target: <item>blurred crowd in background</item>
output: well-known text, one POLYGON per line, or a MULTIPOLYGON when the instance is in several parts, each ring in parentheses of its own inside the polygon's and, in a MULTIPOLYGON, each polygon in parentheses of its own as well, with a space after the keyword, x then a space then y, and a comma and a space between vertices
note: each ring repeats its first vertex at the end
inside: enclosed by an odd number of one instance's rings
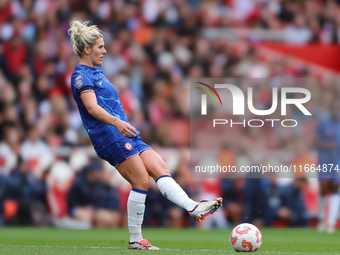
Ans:
MULTIPOLYGON (((206 28, 225 28, 272 29, 283 33, 285 42, 304 44, 315 42, 340 43, 340 1, 266 0, 215 0, 209 1, 187 0, 145 0, 141 1, 105 0, 0 0, 0 195, 0 225, 49 225, 78 228, 126 226, 126 203, 130 188, 129 184, 121 178, 114 168, 97 158, 82 123, 71 92, 70 77, 77 63, 67 32, 70 19, 92 20, 105 34, 104 39, 107 52, 101 66, 103 73, 117 89, 129 121, 140 131, 144 141, 149 144, 163 156, 174 178, 193 198, 198 200, 212 196, 224 196, 224 209, 199 226, 205 228, 214 226, 223 228, 241 221, 261 222, 266 225, 307 226, 317 215, 317 190, 308 188, 308 181, 303 179, 281 185, 274 179, 190 179, 189 129, 190 123, 189 78, 207 77, 211 78, 234 77, 262 78, 287 77, 316 77, 307 65, 299 69, 292 65, 288 56, 270 60, 258 53, 256 44, 244 41, 241 51, 235 44, 222 39, 207 39, 201 33, 206 28), (87 208, 79 213, 76 208, 87 208)), ((145 225, 178 227, 191 226, 195 224, 186 213, 163 198, 152 181, 146 202, 145 225)), ((262 136, 245 132, 242 137, 252 146, 261 146, 262 136)), ((322 96, 339 98, 339 94, 329 85, 315 88, 329 91, 322 96)), ((271 149, 283 147, 279 136, 273 135, 271 149)), ((228 153, 236 159, 242 155, 242 151, 230 149, 228 153)), ((312 151, 312 141, 310 136, 306 147, 312 151)))

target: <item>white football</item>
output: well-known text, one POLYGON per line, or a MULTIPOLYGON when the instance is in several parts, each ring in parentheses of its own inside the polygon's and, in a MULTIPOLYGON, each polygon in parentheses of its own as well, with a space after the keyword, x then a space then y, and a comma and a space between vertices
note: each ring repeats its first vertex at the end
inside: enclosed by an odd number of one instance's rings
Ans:
POLYGON ((253 252, 257 251, 260 247, 262 243, 262 235, 258 228, 255 226, 251 224, 247 223, 242 223, 235 227, 232 231, 230 235, 230 243, 234 250, 238 252, 253 252))

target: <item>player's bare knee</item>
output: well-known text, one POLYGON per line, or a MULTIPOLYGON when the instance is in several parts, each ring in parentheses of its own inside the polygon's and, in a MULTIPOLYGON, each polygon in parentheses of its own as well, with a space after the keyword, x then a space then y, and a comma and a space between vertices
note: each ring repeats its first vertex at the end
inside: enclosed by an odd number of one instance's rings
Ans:
POLYGON ((137 179, 133 180, 131 184, 133 188, 135 188, 147 191, 149 188, 150 183, 149 176, 147 175, 144 176, 137 179))
POLYGON ((150 183, 149 176, 147 176, 142 179, 144 180, 141 180, 141 182, 142 190, 146 190, 146 192, 149 188, 150 183))

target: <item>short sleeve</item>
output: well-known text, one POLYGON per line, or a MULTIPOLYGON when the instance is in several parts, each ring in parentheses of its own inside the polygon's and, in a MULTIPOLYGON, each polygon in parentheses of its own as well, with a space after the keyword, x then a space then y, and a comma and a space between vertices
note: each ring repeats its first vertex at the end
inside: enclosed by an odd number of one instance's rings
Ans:
POLYGON ((79 96, 83 93, 89 91, 94 91, 94 89, 91 81, 87 76, 82 73, 79 73, 75 76, 74 81, 74 87, 77 94, 79 96))

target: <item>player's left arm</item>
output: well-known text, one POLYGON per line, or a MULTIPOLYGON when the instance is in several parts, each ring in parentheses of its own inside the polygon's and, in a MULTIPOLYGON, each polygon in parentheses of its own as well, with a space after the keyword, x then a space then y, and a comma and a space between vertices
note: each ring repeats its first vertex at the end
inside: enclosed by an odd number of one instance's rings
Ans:
POLYGON ((80 94, 80 96, 82 101, 86 108, 88 112, 88 113, 98 120, 104 123, 115 126, 123 136, 127 137, 132 136, 136 136, 137 132, 136 128, 135 128, 128 123, 110 114, 104 109, 100 106, 98 105, 96 96, 94 92, 95 91, 85 91, 80 94))

